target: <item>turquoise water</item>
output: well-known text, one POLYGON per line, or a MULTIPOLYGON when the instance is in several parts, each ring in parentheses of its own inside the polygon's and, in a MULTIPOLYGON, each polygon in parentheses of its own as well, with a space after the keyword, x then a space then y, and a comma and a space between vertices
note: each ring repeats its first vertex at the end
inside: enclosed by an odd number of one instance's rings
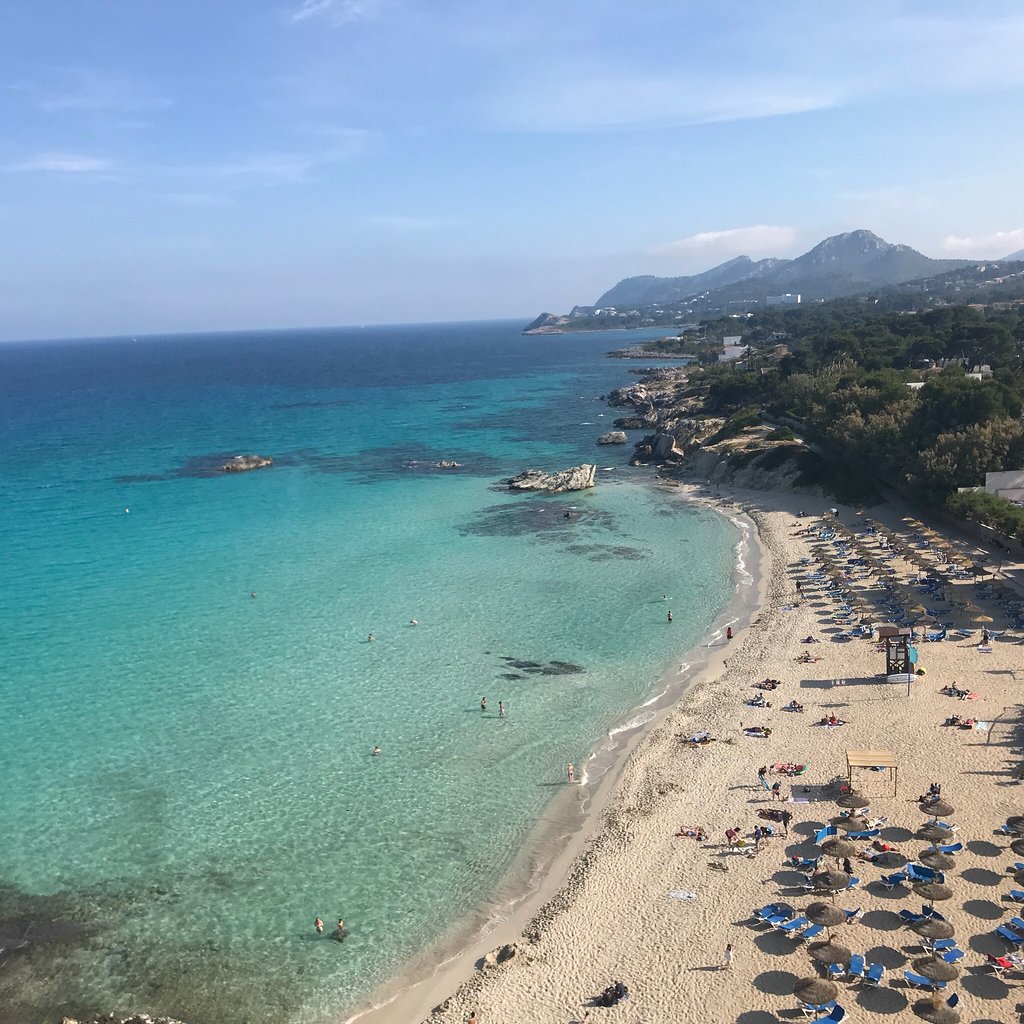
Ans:
POLYGON ((593 446, 616 414, 595 396, 626 382, 628 365, 600 357, 621 340, 608 335, 523 339, 517 323, 0 346, 0 487, 6 535, 0 608, 0 765, 4 786, 0 835, 0 946, 17 947, 0 970, 0 1021, 50 1020, 58 1012, 121 1007, 173 1014, 196 1024, 335 1020, 492 890, 573 762, 580 766, 594 743, 649 696, 663 668, 702 636, 731 593, 734 527, 708 512, 683 508, 627 467, 628 451, 593 446), (497 478, 531 465, 556 469, 584 460, 606 467, 594 492, 554 497, 510 495, 492 486, 497 478), (274 455, 273 469, 235 476, 209 476, 208 467, 241 450, 274 455), (344 915, 350 934, 342 946, 312 932, 317 913, 331 926, 344 915), (431 468, 439 457, 463 463, 455 472, 431 468))

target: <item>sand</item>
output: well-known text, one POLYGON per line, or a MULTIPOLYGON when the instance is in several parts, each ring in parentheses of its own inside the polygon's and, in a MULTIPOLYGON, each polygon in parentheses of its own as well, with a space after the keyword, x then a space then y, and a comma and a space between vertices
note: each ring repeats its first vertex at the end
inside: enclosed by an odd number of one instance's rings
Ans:
MULTIPOLYGON (((800 910, 815 898, 793 887, 799 876, 783 862, 789 853, 814 854, 808 837, 838 811, 821 786, 846 772, 846 749, 877 748, 893 751, 900 766, 897 796, 887 773, 859 773, 874 813, 890 819, 883 837, 912 858, 928 844, 911 836, 924 820, 915 798, 937 779, 966 847, 946 876, 955 897, 941 905, 965 951, 963 976, 948 988, 960 994, 962 1019, 982 1022, 1014 1020, 1014 1000, 1006 984, 983 967, 985 953, 1004 953, 1008 947, 991 932, 1017 912, 1004 896, 1014 886, 1006 868, 1018 859, 994 830, 1011 814, 1024 813, 1024 801, 1011 773, 1019 743, 1018 673, 1024 674, 1024 648, 1008 636, 996 639, 989 654, 977 651, 977 638, 919 645, 926 674, 910 686, 879 681, 885 660, 871 641, 833 642, 832 600, 809 585, 800 600, 794 583, 808 570, 798 562, 822 552, 816 537, 798 534, 812 521, 794 516, 799 505, 819 510, 807 497, 759 492, 719 499, 720 506, 742 508, 757 523, 765 582, 760 615, 719 652, 684 698, 637 745, 581 849, 551 867, 550 889, 560 888, 521 926, 520 954, 506 964, 479 970, 472 949, 410 996, 372 1014, 374 1021, 424 1019, 449 986, 465 979, 429 1018, 432 1024, 461 1024, 476 1010, 480 1024, 565 1024, 572 1021, 668 1021, 693 1020, 758 1024, 795 1017, 794 981, 817 973, 802 943, 751 926, 751 910, 781 898, 800 910), (756 810, 774 806, 755 775, 759 766, 788 761, 808 764, 806 775, 783 782, 784 807, 794 813, 789 836, 769 839, 755 858, 727 848, 724 830, 735 825, 748 838, 759 821, 756 810), (766 711, 744 706, 754 683, 770 676, 782 680, 766 711), (615 1008, 589 1007, 587 1001, 620 978, 632 994, 615 1008), (966 731, 942 725, 955 712, 991 723, 987 731, 966 731), (980 693, 979 700, 961 702, 938 691, 953 679, 980 693), (681 827, 700 825, 710 833, 705 844, 674 835, 681 827), (689 750, 680 739, 705 729, 718 741, 689 750), (740 724, 771 726, 769 740, 744 736, 740 724), (831 712, 848 722, 828 730, 815 723, 831 712), (780 707, 794 697, 807 708, 803 714, 785 713, 780 707), (736 950, 731 968, 721 969, 727 942, 736 950), (794 660, 806 650, 822 658, 813 665, 794 660), (692 902, 669 897, 673 889, 696 893, 692 902), (823 639, 818 645, 800 644, 809 633, 823 639)), ((860 922, 836 929, 838 941, 889 969, 880 989, 840 983, 840 1000, 854 1020, 916 1020, 910 1005, 922 995, 906 987, 901 973, 923 954, 916 935, 900 926, 895 910, 921 910, 922 899, 903 887, 888 892, 876 881, 885 871, 858 861, 859 888, 837 898, 836 906, 866 912, 860 922)), ((891 506, 868 510, 871 516, 905 532, 899 510, 891 506)), ((973 600, 973 587, 952 586, 954 602, 973 600)), ((974 605, 1001 623, 999 610, 978 600, 974 605)), ((842 508, 841 520, 856 525, 855 509, 842 508)))

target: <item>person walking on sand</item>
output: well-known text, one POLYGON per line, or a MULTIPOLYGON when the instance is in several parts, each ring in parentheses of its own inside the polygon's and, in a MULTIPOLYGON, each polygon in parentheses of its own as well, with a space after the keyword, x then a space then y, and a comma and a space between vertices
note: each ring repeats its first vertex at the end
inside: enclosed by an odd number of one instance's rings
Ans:
POLYGON ((733 631, 731 626, 727 627, 726 636, 727 641, 731 641, 733 638, 733 631))
POLYGON ((771 797, 773 801, 780 800, 781 798, 781 782, 777 780, 771 785, 771 797))
POLYGON ((574 765, 570 762, 567 766, 567 779, 569 783, 574 783, 574 765))
POLYGON ((733 828, 726 829, 725 834, 729 849, 733 848, 737 845, 739 837, 739 831, 738 826, 731 827, 733 828))
POLYGON ((762 782, 766 782, 766 777, 768 773, 768 766, 763 766, 759 768, 757 773, 758 777, 762 782))
POLYGON ((727 944, 725 948, 721 970, 728 970, 732 965, 734 957, 734 953, 732 944, 727 944))
POLYGON ((315 919, 314 926, 316 933, 319 935, 323 934, 324 928, 324 923, 318 915, 315 919))
POLYGON ((788 836, 788 831, 790 823, 792 819, 792 813, 787 810, 781 811, 781 821, 785 831, 785 835, 788 836))
POLYGON ((474 1010, 467 1019, 466 1024, 478 1024, 478 1017, 476 1011, 474 1010))

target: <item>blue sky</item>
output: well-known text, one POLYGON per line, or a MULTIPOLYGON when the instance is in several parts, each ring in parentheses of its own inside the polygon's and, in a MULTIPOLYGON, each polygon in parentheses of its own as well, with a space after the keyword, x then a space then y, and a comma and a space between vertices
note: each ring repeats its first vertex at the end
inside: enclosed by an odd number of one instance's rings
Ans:
POLYGON ((863 227, 936 256, 998 257, 1024 247, 1021 171, 1024 161, 1024 8, 1015 3, 762 3, 726 0, 545 0, 34 0, 4 8, 0 54, 0 339, 164 331, 526 316, 590 301, 624 275, 692 273, 739 254, 794 256, 830 233, 863 227))

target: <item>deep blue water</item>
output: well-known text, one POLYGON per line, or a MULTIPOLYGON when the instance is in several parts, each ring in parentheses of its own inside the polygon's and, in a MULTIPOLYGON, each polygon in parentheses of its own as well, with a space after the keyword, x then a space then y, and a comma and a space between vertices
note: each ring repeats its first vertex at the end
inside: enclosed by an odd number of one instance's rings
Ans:
POLYGON ((596 397, 628 381, 628 365, 601 355, 637 334, 522 337, 520 323, 496 322, 0 345, 0 499, 3 509, 0 665, 2 816, 0 823, 0 945, 21 946, 0 969, 0 1021, 48 1020, 60 1012, 117 1007, 169 1013, 198 1024, 326 1020, 352 1006, 491 891, 550 798, 570 759, 582 766, 593 744, 647 698, 667 663, 699 640, 730 595, 734 528, 706 511, 682 509, 627 466, 628 451, 594 446, 616 414, 596 397), (555 497, 509 495, 494 481, 528 466, 557 469, 583 461, 602 466, 595 491, 555 497), (240 451, 272 455, 274 468, 228 477, 213 468, 240 451), (351 932, 343 945, 316 937, 310 926, 317 913, 330 925, 343 915, 351 932), (438 459, 457 459, 460 470, 437 470, 438 459))

